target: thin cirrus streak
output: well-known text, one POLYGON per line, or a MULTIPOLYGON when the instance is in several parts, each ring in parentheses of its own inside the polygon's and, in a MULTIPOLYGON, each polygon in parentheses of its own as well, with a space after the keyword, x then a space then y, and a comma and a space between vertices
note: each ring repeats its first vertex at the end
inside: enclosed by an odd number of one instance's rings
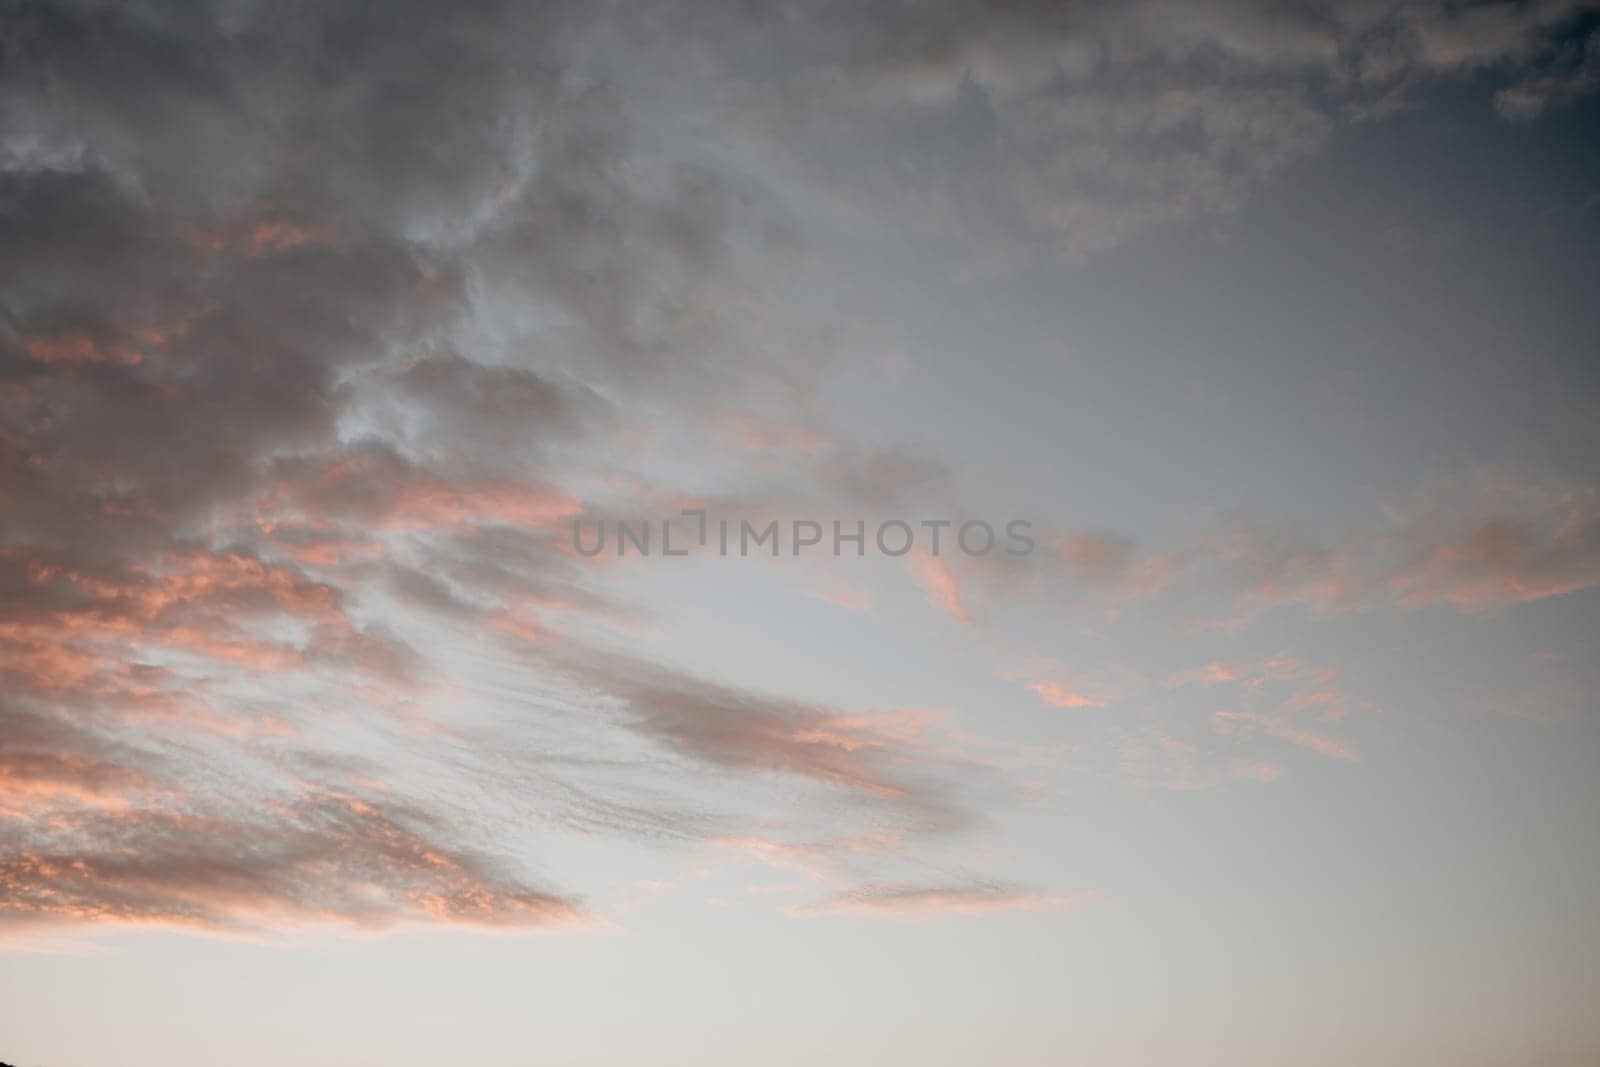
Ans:
POLYGON ((906 917, 945 913, 976 915, 1015 910, 1047 910, 1086 905, 1094 899, 1092 894, 1073 896, 1031 893, 1014 887, 991 883, 927 886, 891 884, 864 886, 814 904, 796 905, 787 909, 791 916, 852 915, 906 917))

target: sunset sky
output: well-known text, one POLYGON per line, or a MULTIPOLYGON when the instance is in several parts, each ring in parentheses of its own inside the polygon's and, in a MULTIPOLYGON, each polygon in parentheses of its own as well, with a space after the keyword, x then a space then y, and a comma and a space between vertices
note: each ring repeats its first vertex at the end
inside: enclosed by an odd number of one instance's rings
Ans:
POLYGON ((1095 2, 161 3, 0 0, 0 1061, 20 1067, 727 1065, 1594 1067, 1600 1051, 1600 4, 1580 2, 1095 2), (781 532, 780 552, 660 554, 660 523, 691 535, 684 508, 781 532), (1028 523, 1033 552, 970 554, 951 544, 962 523, 1028 523), (654 525, 653 553, 616 552, 617 521, 654 525), (915 528, 904 556, 871 543, 887 520, 915 528), (862 522, 868 546, 833 554, 832 525, 862 522), (818 522, 823 544, 795 555, 794 522, 818 522), (592 557, 573 538, 605 521, 611 541, 592 557))

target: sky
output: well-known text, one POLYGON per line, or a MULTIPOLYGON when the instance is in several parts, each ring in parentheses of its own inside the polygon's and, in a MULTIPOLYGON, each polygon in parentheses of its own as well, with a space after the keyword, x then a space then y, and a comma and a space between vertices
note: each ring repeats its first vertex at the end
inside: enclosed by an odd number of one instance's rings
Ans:
POLYGON ((790 2, 145 3, 0 1, 0 1060, 17 1066, 806 1064, 1586 1067, 1600 1055, 1600 5, 1580 2, 790 2))

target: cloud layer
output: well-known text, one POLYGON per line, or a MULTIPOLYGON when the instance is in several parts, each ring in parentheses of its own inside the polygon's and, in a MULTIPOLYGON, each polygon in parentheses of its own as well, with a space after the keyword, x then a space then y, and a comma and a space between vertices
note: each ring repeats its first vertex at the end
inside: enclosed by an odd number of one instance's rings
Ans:
MULTIPOLYGON (((1593 88, 1595 18, 1587 5, 1219 5, 1011 5, 813 6, 779 48, 743 7, 707 3, 638 11, 570 4, 221 5, 196 9, 86 2, 7 7, 0 77, 0 924, 126 922, 235 930, 317 922, 535 926, 589 921, 582 895, 543 868, 509 796, 531 796, 539 825, 618 838, 764 842, 761 855, 826 873, 835 895, 795 915, 1056 907, 1058 895, 911 863, 920 846, 973 832, 1027 791, 1009 772, 1038 756, 964 736, 940 713, 839 705, 736 685, 651 655, 625 578, 570 551, 572 518, 709 500, 748 514, 963 512, 959 473, 937 458, 832 431, 822 398, 839 368, 833 327, 783 299, 803 255, 796 206, 859 203, 942 241, 956 218, 995 234, 1047 233, 1050 256, 1091 257, 1165 224, 1221 213, 1324 143, 1339 123, 1371 120, 1422 95, 1432 79, 1493 71, 1502 113, 1525 118, 1593 88), (727 125, 709 135, 684 107, 670 130, 655 121, 689 93, 727 125), (650 83, 689 52, 700 60, 681 81, 650 83), (922 180, 882 172, 898 145, 922 180), (459 800, 479 780, 501 786, 480 808, 459 800)), ((1600 580, 1600 532, 1592 489, 1483 483, 1419 499, 1365 540, 1321 546, 1241 528, 1147 551, 1137 537, 1054 522, 1036 560, 1011 565, 918 553, 905 568, 935 611, 978 635, 988 610, 1013 595, 1208 606, 1233 623, 1273 606, 1491 609, 1586 589, 1600 580)), ((1209 740, 1266 738, 1349 761, 1356 750, 1306 719, 1323 701, 1310 690, 1217 710, 1209 740)), ((1142 726, 1126 730, 1114 756, 1134 780, 1200 781, 1184 741, 1142 726)), ((1114 710, 1116 696, 1042 674, 1027 683, 1056 712, 1114 710)), ((1226 765, 1267 781, 1276 765, 1238 754, 1226 765)))

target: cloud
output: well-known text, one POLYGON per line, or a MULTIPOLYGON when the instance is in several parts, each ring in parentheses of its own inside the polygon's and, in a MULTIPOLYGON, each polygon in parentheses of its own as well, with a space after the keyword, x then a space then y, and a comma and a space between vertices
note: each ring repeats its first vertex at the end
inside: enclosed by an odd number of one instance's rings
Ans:
POLYGON ((855 715, 803 702, 749 692, 613 652, 551 663, 614 706, 622 725, 697 761, 728 770, 798 776, 853 794, 863 813, 921 832, 945 832, 970 826, 976 816, 957 801, 962 780, 980 776, 980 766, 958 748, 938 742, 935 715, 902 711, 855 715))
MULTIPOLYGON (((1199 5, 1161 0, 1121 3, 985 5, 975 0, 944 0, 907 9, 816 3, 813 18, 789 23, 784 54, 763 65, 742 61, 761 39, 737 13, 684 5, 682 25, 706 57, 702 98, 720 101, 726 126, 782 157, 758 135, 778 126, 790 140, 827 147, 807 153, 794 178, 824 202, 871 203, 873 211, 847 210, 850 223, 910 229, 974 260, 1029 260, 1038 233, 1053 234, 1057 254, 1077 261, 1133 241, 1154 229, 1228 213, 1296 163, 1315 156, 1342 126, 1389 116, 1447 79, 1488 75, 1504 87, 1495 104, 1502 114, 1523 115, 1594 89, 1585 47, 1594 5, 1583 1, 1383 4, 1333 2, 1290 6, 1241 0, 1199 5)), ((636 70, 675 69, 656 49, 628 56, 636 70)))
POLYGON ((258 814, 229 808, 202 810, 85 811, 59 817, 49 831, 19 845, 9 827, 0 827, 0 887, 0 926, 67 923, 165 924, 215 930, 258 930, 325 921, 375 927, 402 921, 451 923, 495 927, 538 926, 581 922, 585 916, 577 903, 538 889, 499 868, 489 857, 441 842, 420 813, 349 795, 314 793, 264 807, 258 814))
POLYGON ((1444 604, 1471 613, 1574 593, 1600 583, 1600 533, 1594 488, 1485 471, 1426 483, 1408 500, 1386 509, 1388 528, 1330 549, 1290 541, 1268 542, 1247 535, 1230 547, 1226 566, 1247 581, 1246 596, 1259 604, 1301 603, 1323 611, 1366 607, 1385 602, 1408 609, 1444 604))
POLYGON ((323 921, 379 928, 401 921, 498 926, 530 926, 588 921, 577 901, 536 887, 504 857, 464 844, 462 827, 373 785, 335 787, 298 774, 286 779, 232 760, 213 763, 199 753, 227 754, 235 743, 229 734, 207 735, 186 718, 163 732, 60 711, 37 711, 9 703, 0 723, 0 930, 90 923, 167 924, 214 931, 268 931, 323 921))
MULTIPOLYGON (((489 2, 453 8, 332 6, 287 14, 263 4, 181 13, 138 4, 23 7, 7 25, 16 53, 0 73, 0 509, 0 653, 9 720, 0 745, 0 854, 11 918, 33 921, 169 921, 214 928, 308 921, 534 924, 572 919, 577 905, 516 875, 514 860, 464 843, 481 836, 440 794, 483 773, 552 798, 549 818, 599 834, 704 836, 723 827, 635 751, 611 765, 554 752, 484 749, 496 723, 482 704, 456 722, 451 694, 476 682, 442 654, 464 629, 510 662, 546 639, 591 669, 586 691, 562 694, 562 710, 606 700, 630 709, 624 724, 587 724, 589 751, 618 735, 743 777, 790 773, 948 827, 959 820, 921 775, 918 742, 797 703, 757 698, 684 675, 604 670, 598 654, 551 619, 622 620, 624 606, 558 544, 586 482, 629 473, 607 436, 649 408, 677 421, 709 407, 796 427, 820 346, 758 324, 771 359, 748 358, 764 255, 730 236, 762 228, 760 206, 713 174, 654 162, 635 150, 619 99, 566 77, 571 12, 489 2), (285 752, 313 736, 326 763, 358 757, 390 785, 382 798, 355 794, 285 752)), ((915 470, 886 462, 870 481, 915 470)))
POLYGON ((1410 608, 1445 602, 1472 613, 1504 605, 1565 595, 1600 584, 1600 514, 1594 489, 1534 485, 1479 489, 1490 497, 1477 501, 1477 515, 1454 516, 1446 511, 1461 506, 1440 500, 1400 517, 1404 559, 1387 576, 1388 590, 1397 603, 1410 608))
POLYGON ((1032 582, 1021 590, 1044 593, 1069 606, 1089 593, 1089 603, 1112 613, 1134 604, 1224 612, 1224 625, 1236 630, 1271 608, 1295 607, 1320 615, 1388 608, 1408 610, 1440 605, 1475 614, 1576 593, 1600 584, 1600 505, 1594 487, 1486 469, 1424 482, 1408 499, 1383 507, 1382 522, 1340 537, 1322 540, 1276 531, 1265 524, 1237 518, 1221 531, 1201 530, 1170 551, 1149 551, 1119 534, 1055 534, 1055 551, 1031 571, 1032 582))
MULTIPOLYGON (((216 930, 308 922, 538 925, 579 919, 576 897, 534 879, 510 829, 535 820, 614 839, 773 841, 866 887, 817 908, 898 911, 1042 906, 1045 899, 995 882, 888 880, 897 853, 974 828, 1019 792, 983 744, 925 712, 875 712, 741 686, 651 657, 627 580, 573 556, 565 523, 620 503, 722 499, 766 515, 822 504, 841 514, 960 513, 957 471, 924 452, 847 441, 819 413, 837 337, 782 298, 796 279, 793 211, 863 144, 904 169, 860 168, 862 186, 940 234, 956 219, 1053 236, 1052 255, 1089 256, 1168 223, 1222 211, 1323 144, 1341 121, 1446 70, 1490 70, 1523 112, 1587 91, 1588 52, 1568 54, 1575 7, 1284 10, 1240 3, 1202 20, 1181 6, 1018 6, 981 20, 965 2, 901 10, 822 3, 777 53, 741 54, 749 12, 711 3, 683 10, 678 33, 611 33, 639 13, 520 3, 166 7, 85 1, 17 8, 0 77, 0 860, 8 922, 169 922, 216 930), (705 77, 725 152, 655 124, 659 106, 705 77), (677 50, 700 31, 691 72, 677 50), (760 170, 792 151, 805 165, 760 170), (949 139, 919 136, 948 120, 949 139)), ((1066 529, 1032 562, 913 556, 911 570, 938 611, 969 625, 988 599, 1017 589, 1148 604, 1202 588, 1250 611, 1288 602, 1330 612, 1377 601, 1478 611, 1588 588, 1597 580, 1593 495, 1548 487, 1461 507, 1419 504, 1380 535, 1327 547, 1254 533, 1157 552, 1114 532, 1066 529)), ((1239 701, 1240 726, 1326 750, 1327 687, 1307 681, 1275 707, 1239 701)), ((1155 781, 1204 778, 1181 738, 1138 733, 1155 781)), ((1058 706, 1110 699, 1041 674, 1034 692, 1058 706)))
POLYGON ((1067 682, 1059 679, 1043 679, 1030 683, 1029 688, 1033 690, 1045 704, 1053 707, 1068 709, 1100 708, 1105 706, 1104 702, 1077 691, 1067 682))
POLYGON ((1223 710, 1212 713, 1213 725, 1218 732, 1237 737, 1242 731, 1258 727, 1270 736, 1327 757, 1350 761, 1358 759, 1355 749, 1347 742, 1322 732, 1296 726, 1281 717, 1223 710))
MULTIPOLYGON (((1253 659, 1216 660, 1168 672, 1158 686, 1146 680, 1157 672, 1099 669, 1088 674, 1096 683, 1088 692, 1108 695, 1108 710, 1080 720, 1094 735, 1060 753, 1063 764, 1078 771, 1139 788, 1174 790, 1212 789, 1238 782, 1274 783, 1288 775, 1280 742, 1329 758, 1355 763, 1360 757, 1354 743, 1345 736, 1355 712, 1372 710, 1373 705, 1345 686, 1339 669, 1282 653, 1253 659)), ((1077 685, 1065 692, 1079 695, 1077 685)))
POLYGON ((1070 895, 1038 893, 999 883, 973 883, 927 886, 900 884, 867 885, 845 891, 817 903, 793 906, 787 909, 789 916, 800 918, 833 915, 859 915, 875 917, 923 917, 942 914, 977 915, 1016 910, 1033 911, 1058 909, 1085 904, 1093 900, 1093 894, 1070 895))
POLYGON ((962 600, 961 593, 954 571, 946 559, 923 550, 916 550, 911 557, 911 571, 925 588, 930 603, 958 622, 967 623, 971 621, 971 616, 962 600))
POLYGON ((125 809, 134 801, 162 790, 160 767, 148 753, 73 724, 70 718, 36 713, 14 706, 6 708, 6 720, 0 727, 0 819, 27 820, 65 805, 101 809, 125 809))
POLYGON ((1282 779, 1287 772, 1281 765, 1236 752, 1218 752, 1207 746, 1156 726, 1145 726, 1130 730, 1119 730, 1115 736, 1113 778, 1140 788, 1185 791, 1214 788, 1235 781, 1269 784, 1282 779))
POLYGON ((1586 37, 1568 39, 1557 46, 1549 57, 1520 82, 1496 92, 1494 102, 1496 109, 1507 118, 1523 120, 1534 118, 1550 107, 1593 93, 1600 85, 1600 28, 1592 28, 1586 37))
POLYGON ((1351 742, 1327 732, 1325 725, 1343 720, 1352 709, 1368 705, 1340 687, 1338 669, 1328 666, 1319 667, 1283 654, 1252 662, 1215 662, 1173 674, 1165 684, 1168 689, 1199 687, 1209 700, 1211 690, 1221 688, 1230 691, 1229 700, 1239 702, 1237 707, 1214 710, 1210 718, 1212 731, 1244 744, 1256 732, 1330 758, 1353 761, 1359 757, 1351 742))
POLYGON ((1309 681, 1318 684, 1325 684, 1333 680, 1338 673, 1328 668, 1317 668, 1287 655, 1280 654, 1266 659, 1243 662, 1216 661, 1175 673, 1164 682, 1167 689, 1193 685, 1239 685, 1251 690, 1257 690, 1269 683, 1296 683, 1309 681))

